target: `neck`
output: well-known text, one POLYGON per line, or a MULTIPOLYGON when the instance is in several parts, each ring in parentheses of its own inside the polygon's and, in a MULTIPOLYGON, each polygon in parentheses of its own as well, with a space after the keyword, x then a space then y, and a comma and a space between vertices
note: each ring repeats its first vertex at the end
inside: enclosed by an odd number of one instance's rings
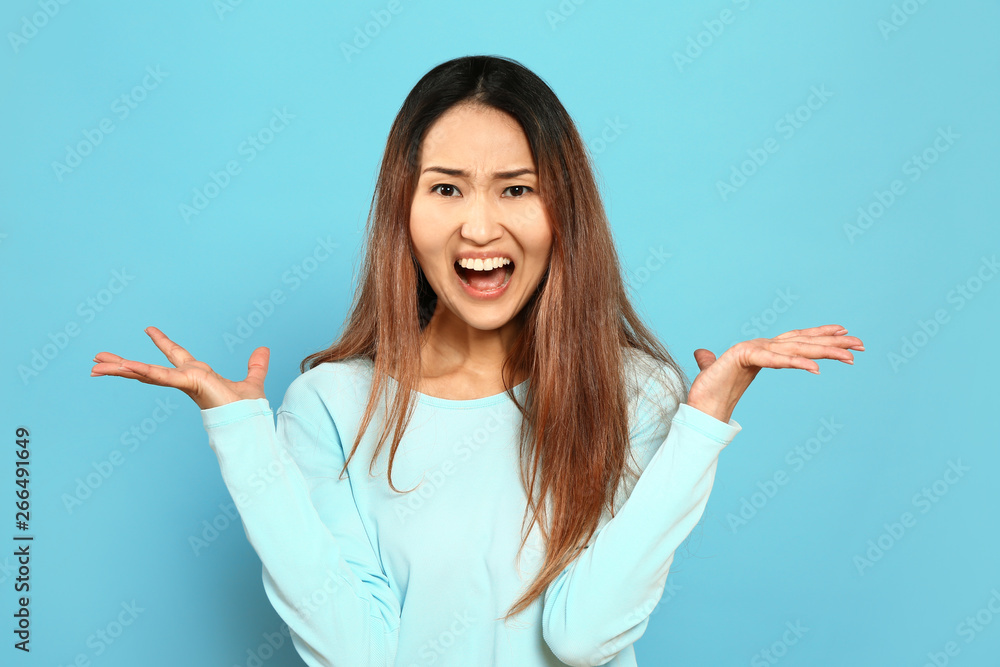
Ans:
POLYGON ((494 330, 483 330, 472 327, 438 302, 438 306, 421 335, 421 354, 422 376, 428 378, 451 376, 462 376, 481 379, 486 382, 502 384, 501 371, 503 363, 522 329, 521 317, 516 316, 503 326, 494 330))

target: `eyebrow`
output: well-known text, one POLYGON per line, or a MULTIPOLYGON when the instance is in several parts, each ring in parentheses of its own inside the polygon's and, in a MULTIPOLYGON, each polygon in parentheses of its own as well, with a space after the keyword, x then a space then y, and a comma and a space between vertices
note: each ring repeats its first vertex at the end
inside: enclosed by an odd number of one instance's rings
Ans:
MULTIPOLYGON (((505 171, 493 172, 494 179, 508 179, 517 177, 526 174, 537 175, 533 169, 527 168, 522 168, 505 171)), ((469 178, 469 174, 465 170, 435 166, 429 166, 423 170, 422 174, 433 171, 452 176, 457 176, 465 178, 469 178)))

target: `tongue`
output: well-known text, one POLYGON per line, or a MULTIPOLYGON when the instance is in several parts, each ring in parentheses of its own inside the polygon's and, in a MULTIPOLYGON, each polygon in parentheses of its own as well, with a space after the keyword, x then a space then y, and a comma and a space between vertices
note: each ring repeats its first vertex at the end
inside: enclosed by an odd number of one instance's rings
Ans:
POLYGON ((466 275, 470 285, 475 289, 481 291, 488 291, 496 289, 502 285, 506 275, 506 267, 501 267, 488 271, 483 271, 467 270, 466 275))

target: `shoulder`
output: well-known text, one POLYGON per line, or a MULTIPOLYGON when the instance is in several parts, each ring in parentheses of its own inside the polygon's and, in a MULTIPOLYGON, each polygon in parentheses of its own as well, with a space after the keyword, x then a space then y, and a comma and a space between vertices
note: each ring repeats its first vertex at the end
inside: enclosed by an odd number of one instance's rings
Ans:
POLYGON ((279 411, 291 412, 302 418, 315 422, 322 421, 325 416, 332 416, 331 410, 334 405, 348 405, 356 401, 359 396, 365 396, 371 380, 371 362, 363 358, 353 358, 338 361, 322 363, 300 374, 291 382, 286 391, 279 411))
POLYGON ((344 437, 350 442, 366 400, 371 381, 371 364, 367 360, 354 358, 333 362, 325 362, 301 373, 289 384, 277 413, 278 426, 291 443, 289 446, 300 466, 310 466, 327 456, 335 456, 330 465, 342 465, 344 437), (336 443, 334 448, 327 447, 320 443, 336 443))
POLYGON ((637 431, 649 427, 651 423, 669 424, 679 405, 687 399, 686 378, 673 365, 663 362, 640 350, 625 348, 625 380, 629 403, 633 434, 637 431))
MULTIPOLYGON (((643 352, 632 349, 627 352, 626 381, 628 398, 630 453, 630 468, 637 477, 644 470, 653 456, 667 438, 673 419, 681 404, 687 400, 686 378, 671 364, 659 360, 643 352)), ((625 482, 625 494, 630 493, 632 481, 625 482)))
MULTIPOLYGON (((615 495, 614 506, 619 509, 629 497, 638 479, 657 451, 664 443, 679 405, 687 399, 686 378, 671 364, 661 361, 642 351, 632 348, 624 348, 624 379, 628 401, 629 438, 630 448, 625 470, 615 495)), ((612 518, 606 509, 601 522, 612 518)))

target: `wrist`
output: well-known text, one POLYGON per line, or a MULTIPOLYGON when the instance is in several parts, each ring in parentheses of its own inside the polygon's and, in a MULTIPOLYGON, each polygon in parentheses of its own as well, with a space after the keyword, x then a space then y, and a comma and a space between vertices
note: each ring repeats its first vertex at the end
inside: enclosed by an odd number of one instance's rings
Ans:
POLYGON ((693 399, 689 398, 686 403, 690 406, 724 423, 728 424, 731 418, 735 405, 728 405, 724 403, 704 400, 697 397, 693 399))

